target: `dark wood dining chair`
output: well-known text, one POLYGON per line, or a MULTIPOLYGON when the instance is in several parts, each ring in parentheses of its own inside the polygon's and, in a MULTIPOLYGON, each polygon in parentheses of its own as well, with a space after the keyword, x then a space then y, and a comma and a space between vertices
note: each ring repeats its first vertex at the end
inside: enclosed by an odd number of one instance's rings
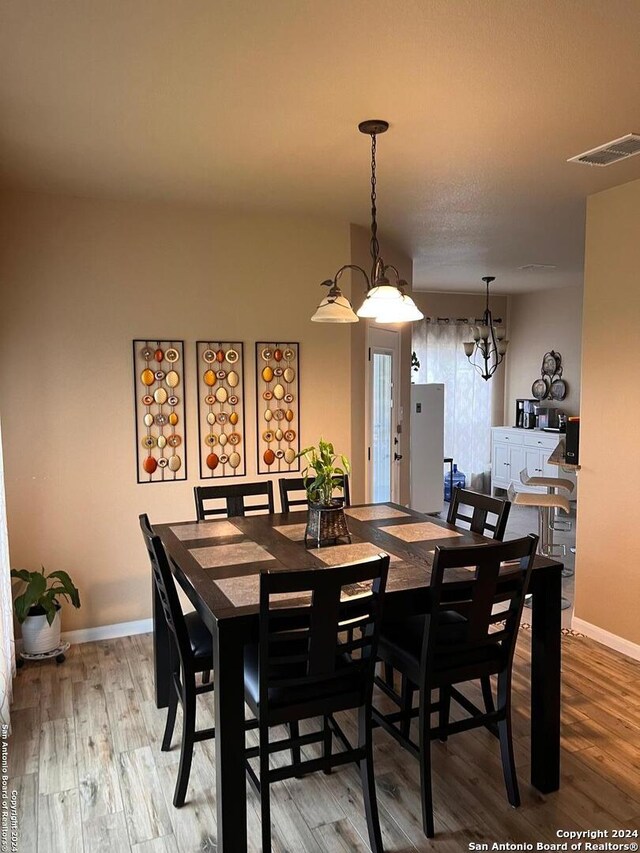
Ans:
MULTIPOLYGON (((308 503, 306 492, 305 482, 303 477, 295 478, 279 478, 279 487, 282 512, 289 512, 292 507, 307 507, 308 503), (294 498, 290 497, 290 493, 303 493, 298 497, 294 498)), ((340 493, 344 499, 344 506, 347 507, 351 505, 350 499, 349 478, 348 474, 334 477, 336 481, 342 480, 342 490, 340 493)))
POLYGON ((359 764, 370 845, 374 853, 383 853, 374 779, 371 706, 377 646, 389 561, 389 555, 381 554, 375 558, 323 570, 267 572, 260 575, 259 643, 245 648, 245 698, 258 723, 259 745, 246 750, 247 775, 261 802, 263 853, 271 852, 270 785, 274 782, 319 771, 330 773, 333 767, 352 762, 359 764), (351 709, 358 710, 358 746, 351 745, 333 717, 335 713, 351 709), (294 757, 290 765, 271 769, 269 760, 271 753, 289 749, 294 757), (322 717, 320 730, 301 736, 297 733, 299 720, 322 717), (288 723, 292 736, 286 739, 269 742, 269 727, 288 723), (321 757, 300 760, 300 746, 321 743, 321 757), (359 629, 358 638, 347 642, 343 640, 347 625, 359 629), (283 595, 296 596, 289 607, 275 600, 283 595), (345 750, 333 752, 334 735, 345 750), (249 764, 252 758, 259 758, 259 774, 249 764))
POLYGON ((194 493, 197 521, 203 521, 210 517, 221 516, 229 518, 243 516, 249 513, 265 511, 272 514, 275 512, 273 492, 273 485, 270 479, 262 482, 208 486, 194 486, 194 493), (266 496, 266 502, 258 504, 245 504, 245 497, 256 496, 266 496), (223 501, 225 505, 216 507, 205 507, 205 503, 213 500, 223 501))
POLYGON ((215 736, 215 728, 196 730, 196 695, 214 690, 211 683, 196 684, 196 674, 209 673, 213 665, 212 636, 196 612, 183 614, 167 556, 161 541, 155 534, 146 514, 139 515, 140 525, 152 568, 153 580, 169 630, 169 658, 171 671, 169 705, 161 750, 169 752, 175 724, 178 701, 182 706, 183 714, 180 762, 173 800, 173 804, 177 809, 184 805, 195 743, 215 736))
POLYGON ((434 836, 434 825, 431 776, 431 739, 445 740, 450 735, 482 725, 499 738, 503 771, 509 803, 516 808, 520 803, 513 748, 511 722, 511 681, 513 657, 523 605, 537 545, 537 536, 531 535, 517 540, 464 547, 436 547, 430 581, 431 609, 427 616, 415 616, 383 623, 378 652, 380 659, 392 665, 419 693, 419 705, 416 710, 379 678, 377 685, 400 706, 400 712, 383 714, 373 708, 374 719, 420 761, 423 829, 428 838, 434 836), (489 682, 490 676, 498 676, 496 705, 480 710, 456 686, 475 680, 489 682), (450 705, 453 698, 469 716, 450 723, 450 705), (419 743, 410 739, 410 721, 417 716, 419 720, 419 743), (438 711, 438 726, 432 727, 430 714, 438 711), (473 577, 466 583, 464 578, 470 567, 476 568, 473 577), (431 702, 431 691, 439 689, 438 702, 431 702), (496 604, 508 607, 497 614, 493 612, 496 604))
POLYGON ((510 501, 492 497, 462 488, 458 486, 453 491, 447 518, 448 523, 458 526, 459 522, 469 525, 471 531, 502 542, 505 533, 511 505, 510 501), (494 520, 489 520, 487 516, 495 516, 494 520), (472 514, 466 514, 470 510, 472 514))
MULTIPOLYGON (((509 500, 503 500, 472 491, 463 489, 459 485, 453 489, 447 517, 447 522, 456 526, 461 522, 473 532, 501 541, 503 540, 509 515, 511 504, 509 500), (496 517, 489 521, 488 516, 496 517)), ((393 669, 390 665, 385 664, 384 671, 387 685, 392 687, 394 682, 393 669)), ((403 683, 401 690, 407 700, 411 698, 411 691, 409 686, 403 683)), ((482 685, 486 698, 490 699, 490 691, 487 692, 488 682, 482 685)))

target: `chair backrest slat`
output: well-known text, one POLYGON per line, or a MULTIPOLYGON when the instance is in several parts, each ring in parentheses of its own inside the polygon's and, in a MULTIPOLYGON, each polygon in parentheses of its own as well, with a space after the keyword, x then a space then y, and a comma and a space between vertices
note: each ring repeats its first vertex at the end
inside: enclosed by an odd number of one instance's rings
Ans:
MULTIPOLYGON (((306 507, 308 503, 306 492, 305 482, 303 477, 298 477, 294 478, 280 478, 278 482, 281 502, 281 508, 282 512, 289 512, 291 507, 300 506, 306 507), (290 497, 291 493, 302 493, 302 495, 294 498, 290 497)), ((337 476, 335 481, 342 480, 342 489, 338 494, 343 496, 345 507, 351 506, 350 499, 349 476, 346 474, 341 477, 337 476)))
POLYGON ((471 531, 486 536, 487 532, 492 533, 492 539, 503 541, 511 505, 510 501, 491 497, 483 494, 463 489, 458 486, 453 491, 447 517, 447 522, 455 525, 459 522, 469 523, 471 531), (472 511, 472 515, 470 516, 461 511, 460 507, 469 507, 472 511), (495 521, 488 521, 488 515, 496 516, 495 521))
POLYGON ((268 709, 269 689, 275 686, 301 689, 312 684, 323 686, 323 697, 344 691, 346 682, 350 693, 360 693, 362 702, 369 698, 372 687, 383 600, 389 564, 389 556, 381 553, 378 557, 341 566, 314 570, 267 572, 260 575, 260 706, 268 709), (307 599, 308 605, 286 608, 281 599, 274 602, 274 597, 284 595, 307 599), (346 629, 353 626, 362 628, 361 636, 351 641, 343 639, 346 629), (356 650, 360 655, 354 659, 348 655, 356 650))
POLYGON ((269 480, 255 483, 230 484, 210 486, 194 486, 194 494, 197 520, 202 521, 211 516, 240 517, 249 513, 265 511, 272 514, 275 512, 273 493, 273 483, 269 480), (246 504, 244 498, 261 494, 266 497, 266 502, 258 504, 246 504), (204 503, 212 500, 224 500, 224 507, 207 507, 204 503))
POLYGON ((464 547, 436 547, 431 576, 431 612, 426 622, 423 646, 423 665, 430 668, 441 654, 457 653, 462 657, 479 649, 496 648, 506 664, 512 658, 523 605, 537 546, 537 536, 531 535, 517 540, 464 547), (454 569, 474 568, 475 572, 468 584, 461 588, 459 571, 449 583, 445 577, 454 569), (449 618, 441 616, 444 611, 454 611, 461 618, 452 624, 449 618), (507 603, 507 608, 494 613, 495 605, 507 603), (455 590, 453 594, 446 593, 448 584, 453 582, 455 590))

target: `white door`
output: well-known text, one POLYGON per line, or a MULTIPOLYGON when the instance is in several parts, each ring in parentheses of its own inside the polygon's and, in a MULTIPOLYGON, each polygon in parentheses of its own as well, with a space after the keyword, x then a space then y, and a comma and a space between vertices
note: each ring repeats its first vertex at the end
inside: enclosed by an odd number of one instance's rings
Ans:
POLYGON ((368 332, 367 457, 367 502, 399 501, 399 462, 401 457, 398 427, 400 422, 399 391, 399 377, 400 335, 399 331, 377 328, 371 325, 368 332))

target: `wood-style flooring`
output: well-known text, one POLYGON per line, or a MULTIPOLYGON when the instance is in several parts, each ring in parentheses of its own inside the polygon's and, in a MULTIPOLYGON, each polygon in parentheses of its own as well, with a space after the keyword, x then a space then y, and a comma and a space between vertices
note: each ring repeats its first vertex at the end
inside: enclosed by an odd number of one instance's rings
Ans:
MULTIPOLYGON (((153 699, 150 638, 149 634, 71 647, 66 663, 27 664, 15 680, 10 747, 10 789, 18 790, 20 853, 176 853, 216 850, 214 741, 197 744, 185 807, 177 811, 171 804, 179 752, 180 715, 171 753, 159 751, 166 712, 156 710, 153 699)), ((497 741, 485 731, 465 732, 433 747, 436 838, 429 842, 421 832, 418 763, 381 730, 375 731, 375 767, 385 849, 389 851, 436 850, 451 853, 469 850, 473 842, 558 842, 557 830, 640 829, 640 664, 582 637, 563 636, 563 701, 562 790, 544 797, 529 785, 528 686, 530 632, 523 630, 519 642, 514 677, 514 727, 522 805, 517 811, 509 807, 504 790, 497 741)), ((354 768, 344 766, 328 777, 322 774, 272 785, 273 847, 277 853, 367 851, 359 778, 354 768)), ((260 850, 259 809, 253 793, 247 788, 250 850, 260 850)), ((212 726, 213 694, 198 697, 199 727, 212 726)), ((353 733, 353 718, 345 714, 341 721, 353 733)))

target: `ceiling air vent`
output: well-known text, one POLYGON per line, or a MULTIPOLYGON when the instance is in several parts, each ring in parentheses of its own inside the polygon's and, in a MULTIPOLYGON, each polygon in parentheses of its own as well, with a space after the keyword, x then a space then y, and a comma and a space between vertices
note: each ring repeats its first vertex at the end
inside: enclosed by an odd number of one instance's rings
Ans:
POLYGON ((640 135, 631 133, 620 138, 575 156, 568 159, 567 162, 574 162, 592 166, 607 166, 619 161, 640 153, 640 135))
POLYGON ((556 265, 552 264, 534 263, 530 263, 522 266, 518 267, 519 270, 527 272, 547 271, 557 269, 556 265))

